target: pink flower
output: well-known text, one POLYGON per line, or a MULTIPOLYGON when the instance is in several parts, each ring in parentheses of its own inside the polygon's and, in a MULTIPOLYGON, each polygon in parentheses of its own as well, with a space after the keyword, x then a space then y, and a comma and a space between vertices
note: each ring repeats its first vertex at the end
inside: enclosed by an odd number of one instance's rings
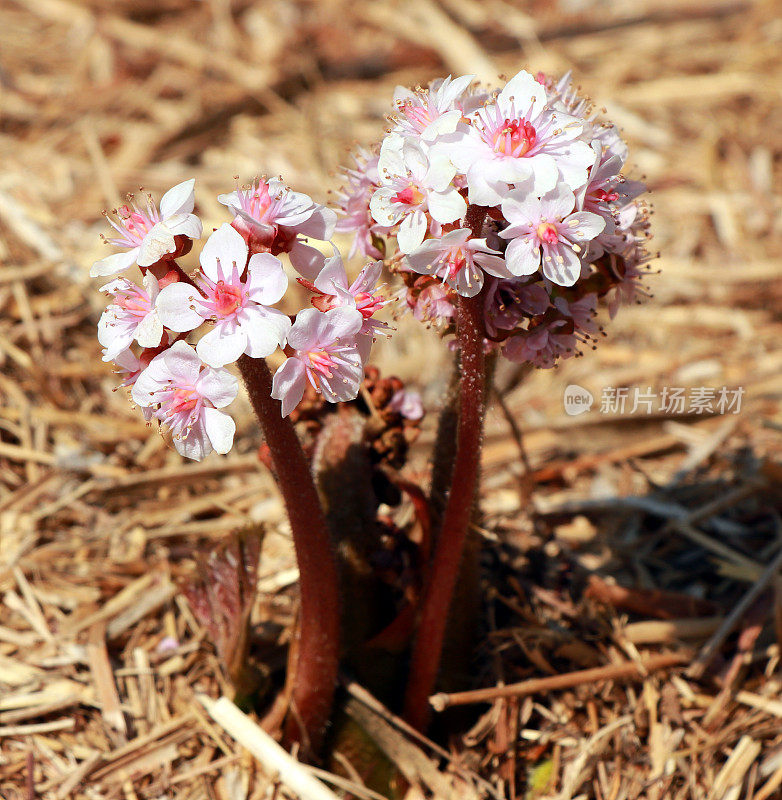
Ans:
POLYGON ((396 412, 406 419, 413 421, 419 421, 424 415, 424 410, 422 400, 420 395, 416 390, 403 389, 399 389, 392 397, 388 404, 388 409, 396 412))
POLYGON ((105 349, 103 361, 115 360, 120 353, 128 349, 134 340, 144 347, 156 347, 160 344, 164 332, 162 323, 158 315, 155 305, 159 290, 158 280, 149 271, 143 276, 144 290, 124 277, 118 278, 100 288, 113 296, 113 301, 103 313, 98 324, 98 340, 105 349))
POLYGON ((236 398, 239 383, 227 370, 204 367, 195 350, 183 341, 179 341, 154 358, 136 380, 132 389, 133 400, 143 408, 154 408, 154 416, 171 429, 175 448, 180 454, 188 458, 200 461, 213 450, 225 455, 231 448, 235 431, 235 423, 229 416, 218 410, 227 406, 236 398))
POLYGON ((370 202, 370 210, 375 220, 385 226, 393 226, 401 222, 397 235, 399 249, 407 254, 422 244, 429 225, 426 211, 436 223, 445 224, 461 219, 466 212, 467 204, 456 188, 451 185, 455 170, 441 149, 425 148, 412 139, 392 133, 383 141, 378 166, 381 185, 374 193, 370 202))
POLYGON ((255 253, 260 248, 267 248, 275 255, 281 252, 288 253, 294 267, 306 277, 312 278, 323 265, 324 257, 318 251, 299 240, 298 236, 307 236, 320 240, 330 240, 334 232, 337 218, 334 211, 316 203, 308 195, 293 191, 280 179, 273 178, 255 182, 249 186, 218 197, 218 201, 228 207, 235 216, 233 226, 245 237, 255 253))
POLYGON ((310 288, 321 295, 311 301, 314 306, 324 312, 332 308, 343 307, 355 308, 360 312, 363 319, 358 339, 359 349, 363 361, 367 360, 375 335, 382 330, 387 330, 391 327, 385 322, 374 319, 374 315, 389 302, 374 291, 381 275, 383 262, 379 260, 364 267, 354 281, 349 285, 346 271, 340 255, 335 248, 335 255, 326 261, 326 265, 310 288))
POLYGON ((408 305, 412 308, 413 314, 416 319, 428 325, 440 326, 448 323, 454 316, 455 308, 450 299, 450 292, 446 285, 437 281, 421 278, 420 281, 427 281, 425 285, 420 287, 416 286, 412 291, 408 291, 407 296, 408 305))
POLYGON ((213 320, 214 326, 197 344, 198 355, 211 367, 221 367, 236 360, 244 353, 254 358, 266 357, 283 345, 291 323, 288 317, 278 310, 268 307, 280 300, 287 289, 288 279, 279 260, 268 253, 253 254, 248 260, 248 245, 239 233, 226 222, 208 238, 200 257, 201 275, 196 280, 198 288, 183 282, 171 283, 161 291, 157 301, 158 312, 163 323, 172 330, 183 333, 192 330, 206 320, 213 320))
POLYGON ((397 110, 395 130, 404 135, 415 135, 428 142, 432 141, 439 135, 453 133, 462 117, 460 101, 476 75, 466 75, 453 79, 449 76, 431 83, 428 89, 419 89, 414 92, 400 86, 394 91, 394 104, 397 110))
POLYGON ((553 189, 560 177, 572 190, 580 187, 593 160, 592 148, 578 139, 584 128, 584 121, 562 111, 550 109, 547 103, 545 89, 528 73, 522 70, 506 84, 495 100, 473 114, 447 145, 451 159, 459 171, 466 174, 470 203, 489 206, 498 205, 507 193, 508 185, 531 181, 535 194, 539 195, 553 189))
POLYGON ((577 204, 580 209, 599 215, 604 219, 605 226, 590 248, 590 257, 597 257, 603 252, 602 243, 615 232, 615 218, 619 209, 644 191, 645 185, 639 182, 625 180, 620 174, 624 161, 620 155, 613 154, 608 150, 604 151, 600 141, 594 141, 592 145, 595 155, 595 159, 588 180, 577 194, 577 204))
POLYGON ((503 355, 511 361, 517 363, 524 363, 528 362, 537 367, 546 369, 553 368, 559 358, 574 355, 577 342, 575 336, 567 330, 567 323, 563 320, 555 320, 541 325, 529 331, 524 331, 508 339, 502 349, 503 355))
POLYGON ((590 212, 580 212, 572 213, 575 206, 575 195, 561 184, 539 199, 522 190, 513 190, 502 203, 502 213, 511 225, 500 233, 501 237, 510 240, 505 256, 507 266, 511 273, 518 276, 534 274, 542 264, 544 276, 560 286, 572 286, 581 275, 583 244, 596 237, 603 229, 605 222, 602 217, 590 212))
POLYGON ((558 359, 571 357, 578 353, 578 346, 590 340, 599 329, 595 322, 597 296, 592 293, 574 301, 568 301, 558 296, 553 302, 553 308, 561 316, 549 318, 530 330, 521 332, 507 340, 502 353, 510 360, 518 363, 529 362, 536 366, 543 368, 552 368, 558 359))
POLYGON ((497 277, 511 277, 501 255, 487 246, 485 239, 474 239, 469 229, 456 229, 445 234, 440 238, 427 239, 407 256, 407 262, 411 269, 418 273, 437 277, 449 284, 462 296, 471 297, 479 293, 484 283, 484 272, 497 277))
POLYGON ((543 315, 550 306, 550 298, 543 286, 538 283, 524 285, 517 279, 502 280, 492 279, 486 291, 484 307, 485 311, 484 319, 487 335, 492 339, 502 338, 499 331, 511 331, 520 326, 527 318, 543 315))
POLYGON ((159 212, 149 195, 145 210, 133 205, 125 205, 116 211, 116 221, 105 215, 110 224, 118 233, 119 237, 107 240, 112 244, 127 251, 108 256, 94 263, 90 272, 91 277, 104 277, 116 275, 137 264, 141 267, 149 267, 177 250, 176 237, 200 238, 202 231, 201 221, 192 213, 194 206, 194 179, 190 179, 168 190, 161 199, 159 212))
POLYGON ((308 382, 331 403, 353 400, 358 394, 363 377, 363 364, 358 348, 357 340, 364 318, 355 308, 338 307, 324 313, 312 308, 300 311, 288 336, 288 343, 295 351, 274 374, 271 396, 281 401, 283 416, 287 416, 301 400, 308 382))
POLYGON ((382 258, 383 254, 376 245, 380 237, 390 234, 390 227, 382 226, 373 220, 369 207, 371 196, 380 184, 377 167, 379 158, 363 148, 359 148, 353 156, 356 167, 344 170, 344 174, 347 179, 347 185, 339 190, 337 198, 339 218, 335 227, 336 233, 353 233, 354 237, 349 256, 350 258, 357 252, 366 257, 382 258))

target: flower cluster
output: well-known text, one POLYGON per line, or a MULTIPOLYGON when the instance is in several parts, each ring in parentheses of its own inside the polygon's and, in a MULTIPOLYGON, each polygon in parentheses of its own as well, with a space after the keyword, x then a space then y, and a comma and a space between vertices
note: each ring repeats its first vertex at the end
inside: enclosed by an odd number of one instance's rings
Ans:
POLYGON ((481 296, 487 347, 498 348, 510 360, 550 368, 561 358, 575 355, 599 330, 595 320, 599 300, 606 299, 610 312, 637 297, 648 258, 645 248, 649 215, 637 198, 646 187, 621 175, 628 151, 614 127, 597 119, 590 107, 571 87, 569 75, 556 83, 541 74, 534 76, 522 70, 497 91, 487 95, 472 89, 472 75, 436 81, 426 89, 397 91, 392 125, 375 154, 362 149, 340 195, 340 230, 355 235, 354 249, 364 253, 386 253, 386 239, 395 235, 398 253, 391 260, 404 281, 406 306, 422 321, 450 330, 458 295, 467 298, 481 296))
POLYGON ((93 264, 92 276, 112 278, 103 288, 113 299, 97 326, 105 360, 114 361, 147 419, 155 418, 171 428, 178 451, 197 459, 211 451, 226 452, 233 442, 233 424, 222 410, 238 393, 237 383, 227 368, 241 358, 264 359, 281 349, 286 357, 273 378, 271 392, 286 417, 297 407, 309 386, 329 403, 350 401, 358 395, 373 340, 390 327, 376 316, 390 301, 378 288, 384 262, 402 279, 398 307, 447 333, 453 331, 457 305, 469 298, 481 308, 486 348, 499 350, 509 360, 545 368, 576 354, 601 331, 595 319, 601 302, 613 316, 620 305, 638 300, 647 268, 648 211, 639 199, 646 187, 622 175, 628 150, 613 126, 600 120, 571 86, 569 75, 558 82, 522 71, 493 93, 475 90, 472 75, 440 80, 418 91, 396 90, 392 125, 375 151, 359 149, 334 211, 289 188, 279 179, 260 180, 217 198, 233 216, 209 236, 200 254, 200 269, 191 277, 176 263, 203 231, 194 213, 194 180, 185 181, 165 193, 158 208, 149 197, 145 205, 125 204, 108 220, 118 235, 108 241, 121 250, 93 264), (330 256, 307 240, 330 241, 334 232, 354 234, 353 252, 373 259, 351 283, 336 247, 330 256), (300 285, 312 293, 311 305, 292 318, 278 308, 290 285, 281 255, 292 265, 300 285), (120 274, 136 264, 142 271, 141 287, 120 274), (187 339, 206 324, 208 330, 188 344, 187 339))
POLYGON ((338 252, 328 259, 302 237, 330 240, 336 223, 335 212, 290 189, 278 179, 257 182, 218 198, 233 214, 232 223, 225 223, 209 236, 200 254, 200 269, 191 277, 175 261, 201 236, 202 224, 194 214, 194 180, 188 180, 165 193, 158 209, 149 197, 145 208, 122 206, 109 221, 120 236, 109 241, 123 250, 93 264, 92 277, 116 276, 101 288, 113 298, 97 326, 105 361, 114 361, 146 419, 156 419, 170 430, 177 451, 197 461, 212 451, 227 453, 232 445, 236 425, 223 410, 238 396, 238 381, 227 368, 242 357, 264 359, 282 348, 287 357, 274 376, 272 396, 281 401, 282 415, 288 415, 300 401, 308 384, 331 402, 351 400, 358 394, 374 335, 387 325, 373 318, 386 302, 376 292, 382 261, 370 265, 350 284, 338 252), (276 307, 288 290, 289 279, 279 255, 285 253, 303 284, 315 293, 311 307, 300 311, 294 320, 276 307), (118 274, 136 264, 142 269, 142 287, 118 274), (192 345, 185 340, 206 323, 209 329, 192 345))

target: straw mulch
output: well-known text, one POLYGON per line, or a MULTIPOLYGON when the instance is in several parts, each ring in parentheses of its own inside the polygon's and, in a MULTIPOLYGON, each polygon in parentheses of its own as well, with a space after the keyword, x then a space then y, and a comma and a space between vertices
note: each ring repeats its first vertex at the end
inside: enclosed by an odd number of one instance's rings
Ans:
MULTIPOLYGON (((256 457, 257 431, 246 405, 239 407, 237 446, 231 456, 186 465, 134 411, 99 356, 94 327, 104 302, 88 279, 89 265, 104 254, 100 212, 140 185, 156 193, 195 175, 198 209, 208 227, 224 220, 214 196, 232 185, 232 175, 282 174, 290 184, 324 201, 349 145, 372 142, 382 130, 393 88, 450 73, 511 74, 524 66, 560 74, 572 68, 577 83, 625 130, 636 174, 644 174, 653 190, 655 247, 662 252, 652 300, 619 314, 598 349, 551 372, 497 375, 507 415, 495 404, 488 421, 483 498, 485 624, 475 662, 473 690, 534 680, 494 698, 458 697, 471 712, 438 745, 411 738, 366 699, 356 701, 374 721, 385 748, 418 797, 674 798, 708 800, 779 798, 782 785, 780 439, 782 183, 782 28, 775 0, 567 0, 395 0, 391 2, 203 0, 8 0, 0 6, 0 723, 0 796, 4 800, 86 798, 245 800, 293 796, 278 773, 256 760, 196 698, 226 691, 214 649, 175 585, 199 552, 250 520, 266 527, 256 608, 257 654, 279 671, 295 616, 295 571, 279 498, 256 457), (740 413, 599 411, 604 388, 744 387, 740 413), (597 398, 589 415, 566 417, 561 400, 567 384, 580 384, 597 398)), ((403 319, 396 337, 377 351, 381 367, 420 386, 433 409, 442 391, 447 359, 433 335, 403 319)), ((433 413, 409 467, 423 477, 433 413)), ((373 796, 343 762, 356 798, 373 796)))

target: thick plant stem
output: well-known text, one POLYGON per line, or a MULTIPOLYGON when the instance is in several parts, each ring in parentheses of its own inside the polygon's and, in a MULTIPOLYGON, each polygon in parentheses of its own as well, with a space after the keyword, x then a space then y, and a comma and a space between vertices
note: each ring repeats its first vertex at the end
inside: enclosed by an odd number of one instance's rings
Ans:
POLYGON ((287 739, 299 741, 315 750, 320 746, 331 711, 338 670, 340 623, 340 601, 336 563, 323 513, 308 464, 291 420, 282 417, 280 403, 271 397, 272 377, 265 360, 243 356, 237 361, 254 410, 263 429, 289 518, 300 576, 300 626, 294 687, 292 696, 294 712, 289 719, 286 733, 287 739))
POLYGON ((483 325, 483 301, 479 295, 473 298, 460 297, 457 310, 457 339, 460 350, 461 374, 459 392, 459 411, 456 456, 450 490, 436 549, 425 589, 417 634, 413 650, 405 704, 405 717, 410 724, 420 730, 426 728, 431 712, 428 699, 433 690, 438 673, 448 615, 472 513, 479 471, 485 396, 484 380, 485 364, 483 325))

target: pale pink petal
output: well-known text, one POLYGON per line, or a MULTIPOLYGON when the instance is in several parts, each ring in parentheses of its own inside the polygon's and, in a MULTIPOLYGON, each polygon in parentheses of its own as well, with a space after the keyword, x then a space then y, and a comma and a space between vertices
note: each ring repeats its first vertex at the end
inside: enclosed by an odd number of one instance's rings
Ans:
POLYGON ((339 368, 335 369, 331 378, 322 377, 320 385, 322 393, 325 399, 330 402, 344 402, 356 398, 359 392, 364 373, 363 363, 360 354, 356 352, 342 354, 339 368))
POLYGON ((566 225, 564 232, 568 239, 579 241, 588 241, 599 235, 605 229, 605 219, 599 215, 589 212, 578 212, 570 215, 565 221, 566 225))
POLYGON ((164 332, 163 325, 154 309, 144 317, 139 324, 135 333, 135 337, 140 346, 147 348, 153 348, 159 346, 164 332))
POLYGON ((220 454, 225 454, 229 452, 232 446, 236 428, 234 420, 228 415, 213 408, 205 407, 202 412, 204 429, 214 450, 220 454))
POLYGON ((281 402, 281 413, 283 417, 288 416, 302 399, 306 385, 305 367, 298 358, 288 358, 276 372, 273 378, 271 396, 281 402))
POLYGON ((164 256, 175 251, 176 245, 173 235, 163 223, 158 223, 152 229, 144 238, 139 248, 138 261, 139 266, 146 267, 156 263, 161 260, 164 256))
POLYGON ((321 316, 317 319, 318 341, 328 345, 336 340, 348 344, 359 332, 363 323, 363 318, 360 312, 354 308, 347 306, 341 306, 323 313, 315 311, 321 316))
POLYGON ((399 212, 393 206, 392 199, 397 192, 393 189, 382 187, 374 192, 370 200, 370 211, 374 219, 382 225, 389 226, 394 225, 400 217, 399 212))
POLYGON ((309 280, 314 280, 322 268, 325 262, 325 255, 315 248, 301 242, 297 241, 288 253, 291 264, 303 277, 309 280))
POLYGON ((259 253, 251 256, 248 265, 246 282, 249 296, 254 302, 264 305, 270 305, 280 301, 288 288, 288 278, 279 259, 268 253, 259 253))
POLYGON ((279 347, 283 346, 288 332, 291 327, 291 322, 287 315, 275 309, 271 309, 249 306, 242 310, 237 316, 241 329, 247 338, 247 344, 244 352, 252 358, 264 358, 270 355, 279 347))
POLYGON ((217 408, 222 408, 230 404, 236 397, 238 393, 238 380, 231 373, 224 369, 212 369, 207 367, 201 371, 195 386, 200 395, 217 408))
POLYGON ((401 225, 397 234, 397 239, 400 251, 404 253, 409 253, 421 245, 424 239, 428 225, 427 219, 424 213, 420 210, 416 210, 411 214, 407 215, 401 225))
POLYGON ((295 229, 297 233, 320 240, 328 240, 332 238, 337 220, 337 216, 334 210, 318 205, 309 218, 303 222, 296 224, 295 229))
POLYGON ((512 240, 509 244, 505 254, 506 265, 508 269, 513 275, 518 276, 530 275, 536 272, 540 266, 540 248, 534 240, 523 238, 517 238, 512 240))
POLYGON ((569 247, 561 246, 556 249, 552 248, 550 254, 544 254, 543 261, 543 273, 551 281, 561 286, 572 286, 578 279, 581 272, 581 261, 574 251, 569 247))
POLYGON ((200 219, 191 213, 186 215, 181 215, 173 219, 166 221, 166 227, 175 235, 183 235, 191 239, 199 239, 202 234, 202 224, 200 219))
POLYGON ((233 330, 227 325, 218 323, 205 335, 199 341, 195 349, 202 361, 212 367, 222 367, 237 360, 244 353, 248 340, 247 334, 239 327, 233 330))
POLYGON ((315 287, 320 291, 326 294, 336 294, 338 289, 344 291, 348 291, 349 287, 347 275, 341 256, 337 255, 331 258, 325 260, 325 264, 314 282, 315 287))
POLYGON ((467 209, 466 201, 456 189, 440 193, 436 192, 430 193, 428 197, 428 210, 432 217, 438 222, 443 224, 450 223, 463 218, 467 209))
POLYGON ((194 187, 195 179, 190 179, 175 186, 167 191, 160 200, 160 211, 162 219, 166 220, 179 214, 189 214, 193 211, 194 205, 194 187))
POLYGON ((160 359, 161 370, 166 369, 170 377, 183 385, 193 386, 198 378, 202 363, 193 347, 182 341, 178 341, 150 362, 150 368, 160 359))
POLYGON ((164 326, 175 332, 189 332, 200 326, 204 319, 196 309, 200 308, 201 296, 193 286, 183 282, 175 282, 163 288, 156 299, 156 307, 160 320, 164 326))
POLYGON ((208 238, 201 253, 200 260, 202 271, 213 281, 219 281, 217 264, 219 260, 224 278, 230 276, 234 264, 236 264, 241 274, 244 269, 247 261, 248 247, 243 237, 229 223, 225 223, 213 233, 208 238))
POLYGON ((195 422, 186 437, 175 435, 173 438, 173 444, 178 453, 187 458, 199 462, 209 454, 213 449, 205 430, 203 419, 199 418, 195 422))
POLYGON ((116 275, 128 269, 136 264, 140 248, 135 248, 130 250, 112 254, 95 262, 90 269, 90 277, 108 277, 116 275))

